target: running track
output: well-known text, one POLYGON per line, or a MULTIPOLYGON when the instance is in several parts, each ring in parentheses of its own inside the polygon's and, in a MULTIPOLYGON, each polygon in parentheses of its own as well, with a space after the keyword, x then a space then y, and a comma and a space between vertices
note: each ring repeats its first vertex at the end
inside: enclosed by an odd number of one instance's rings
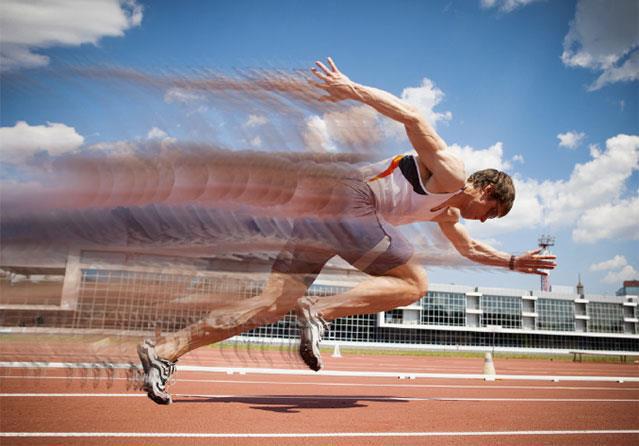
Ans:
MULTIPOLYGON (((500 445, 639 445, 639 382, 553 381, 551 377, 582 376, 613 377, 639 377, 639 365, 632 363, 575 363, 563 361, 510 360, 496 359, 497 374, 548 376, 548 381, 421 378, 307 375, 295 374, 295 370, 304 371, 287 352, 245 352, 204 349, 180 362, 175 384, 171 387, 175 404, 158 407, 138 392, 128 391, 124 375, 119 373, 108 387, 105 378, 96 381, 90 376, 52 368, 36 372, 14 367, 0 369, 1 445, 53 444, 60 445, 100 444, 119 445, 129 444, 310 445, 469 445, 490 443, 500 445), (289 369, 294 374, 280 375, 257 373, 237 374, 185 371, 185 366, 239 367, 289 369)), ((413 373, 477 374, 482 372, 484 360, 398 356, 345 356, 341 358, 326 358, 326 371, 394 372, 406 377, 413 373)))

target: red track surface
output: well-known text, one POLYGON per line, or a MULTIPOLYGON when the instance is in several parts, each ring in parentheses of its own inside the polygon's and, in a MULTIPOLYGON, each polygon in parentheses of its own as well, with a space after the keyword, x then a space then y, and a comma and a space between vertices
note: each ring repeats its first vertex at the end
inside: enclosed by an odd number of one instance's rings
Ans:
MULTIPOLYGON (((185 372, 177 373, 177 383, 171 387, 175 402, 170 406, 157 406, 145 397, 129 396, 100 397, 4 396, 0 399, 1 432, 111 432, 264 434, 310 433, 489 432, 517 431, 518 435, 380 437, 260 438, 0 438, 1 445, 24 444, 136 444, 337 445, 492 444, 639 445, 639 434, 609 434, 523 435, 531 431, 639 430, 639 383, 510 381, 487 382, 482 380, 368 378, 356 377, 249 375, 185 372)), ((128 391, 122 374, 108 389, 104 379, 98 382, 78 376, 68 379, 64 370, 49 369, 39 378, 20 369, 1 369, 0 393, 53 393, 140 394, 128 391)), ((395 356, 346 356, 326 359, 327 370, 351 370, 444 373, 482 373, 483 360, 395 356)), ((497 358, 495 362, 498 374, 554 375, 639 376, 639 366, 632 363, 575 363, 563 361, 506 360, 497 358)), ((218 366, 293 368, 288 353, 260 351, 252 353, 205 349, 179 363, 218 366)))

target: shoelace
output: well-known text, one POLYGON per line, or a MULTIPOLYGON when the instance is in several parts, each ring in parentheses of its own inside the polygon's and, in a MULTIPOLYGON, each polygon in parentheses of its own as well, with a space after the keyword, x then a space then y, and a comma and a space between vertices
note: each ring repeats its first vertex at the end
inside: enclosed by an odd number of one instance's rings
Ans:
POLYGON ((168 370, 168 374, 166 379, 164 379, 165 384, 171 385, 175 383, 176 381, 174 375, 176 368, 176 362, 171 362, 167 360, 162 360, 165 365, 167 366, 168 370))

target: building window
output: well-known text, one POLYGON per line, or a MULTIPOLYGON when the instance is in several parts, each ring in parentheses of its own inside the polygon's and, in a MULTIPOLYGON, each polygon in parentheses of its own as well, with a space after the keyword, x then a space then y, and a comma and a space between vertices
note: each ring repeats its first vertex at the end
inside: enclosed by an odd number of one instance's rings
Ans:
POLYGON ((403 310, 399 309, 395 309, 390 311, 385 312, 385 322, 388 323, 400 324, 403 323, 403 310))
POLYGON ((623 333, 623 306, 620 304, 597 302, 590 302, 587 307, 588 309, 588 315, 590 318, 588 322, 588 331, 593 332, 623 333))
POLYGON ((483 312, 480 318, 481 326, 485 327, 491 325, 495 325, 507 328, 521 328, 522 324, 522 304, 521 297, 484 295, 480 297, 480 305, 483 312))
POLYGON ((537 299, 537 311, 538 315, 537 322, 537 329, 541 330, 564 331, 575 331, 575 314, 574 301, 565 300, 542 298, 537 299))
POLYGON ((421 299, 422 312, 421 323, 426 325, 466 326, 466 299, 464 294, 460 294, 444 292, 428 292, 427 296, 421 299))

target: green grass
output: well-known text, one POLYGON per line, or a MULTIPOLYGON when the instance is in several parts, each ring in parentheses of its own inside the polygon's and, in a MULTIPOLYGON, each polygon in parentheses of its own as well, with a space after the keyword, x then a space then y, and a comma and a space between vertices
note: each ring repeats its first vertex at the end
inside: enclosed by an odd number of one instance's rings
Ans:
MULTIPOLYGON (((88 344, 100 341, 108 338, 111 344, 122 344, 130 342, 136 343, 140 341, 140 337, 107 336, 101 335, 44 334, 43 334, 0 334, 0 342, 21 343, 84 343, 88 344)), ((340 346, 341 355, 384 356, 440 357, 447 358, 484 358, 484 352, 450 351, 434 351, 415 349, 340 346)), ((274 344, 251 342, 253 343, 226 341, 215 344, 210 344, 208 348, 224 350, 247 351, 268 351, 297 350, 296 344, 274 344)), ((494 359, 524 359, 558 361, 572 361, 573 357, 569 354, 509 353, 511 352, 495 352, 494 359)), ((621 362, 619 356, 582 355, 582 362, 615 363, 621 362)), ((320 349, 326 356, 333 353, 333 346, 325 346, 320 349)), ((638 357, 630 357, 627 364, 632 364, 638 357)))
MULTIPOLYGON (((450 351, 434 351, 414 349, 390 348, 382 348, 372 347, 368 348, 344 346, 340 346, 341 355, 384 356, 442 357, 451 358, 484 358, 484 352, 450 351)), ((295 344, 270 344, 235 342, 223 342, 215 344, 208 345, 209 348, 227 350, 225 349, 232 349, 240 351, 245 350, 280 351, 284 349, 296 349, 295 344)), ((497 352, 493 355, 495 359, 524 359, 558 361, 573 361, 573 356, 569 354, 514 353, 508 352, 497 352)), ((602 362, 619 363, 619 356, 611 356, 583 355, 583 362, 602 362)), ((322 354, 332 354, 334 346, 326 346, 321 348, 322 354)), ((629 363, 632 363, 633 359, 629 357, 629 363)))

